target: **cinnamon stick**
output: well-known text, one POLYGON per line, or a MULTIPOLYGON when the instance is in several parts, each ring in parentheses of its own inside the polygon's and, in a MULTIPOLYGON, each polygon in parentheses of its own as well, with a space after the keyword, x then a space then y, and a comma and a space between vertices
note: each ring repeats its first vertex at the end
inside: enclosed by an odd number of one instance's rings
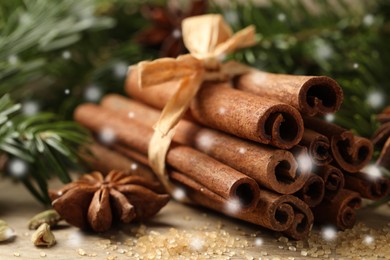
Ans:
MULTIPOLYGON (((257 183, 251 178, 215 160, 208 156, 189 147, 177 145, 173 144, 168 151, 166 159, 169 166, 176 170, 185 174, 195 181, 201 184, 227 200, 239 200, 243 209, 250 209, 256 206, 258 199, 259 189, 257 183)), ((148 145, 153 133, 151 130, 133 121, 124 123, 122 119, 111 112, 91 104, 80 105, 76 110, 74 117, 81 124, 97 133, 108 126, 114 132, 117 141, 140 153, 146 155, 148 150, 148 145)))
POLYGON ((338 195, 331 201, 324 201, 318 206, 312 209, 314 216, 316 222, 326 224, 332 224, 336 226, 342 230, 353 227, 356 221, 356 209, 361 208, 361 198, 359 193, 345 189, 342 189, 338 195))
POLYGON ((322 201, 324 197, 325 191, 325 185, 323 179, 317 175, 311 174, 309 178, 306 182, 302 189, 298 191, 295 195, 308 205, 310 207, 314 207, 320 204, 322 201))
POLYGON ((305 129, 304 132, 301 142, 299 144, 308 148, 308 152, 314 164, 319 166, 329 164, 332 160, 330 149, 330 146, 329 139, 325 136, 310 129, 305 129))
MULTIPOLYGON (((190 106, 191 115, 199 122, 210 127, 235 135, 239 137, 285 149, 289 149, 295 145, 301 140, 303 133, 303 124, 300 113, 291 106, 247 93, 234 89, 227 83, 215 83, 205 82, 194 99, 190 106)), ((175 92, 177 87, 175 82, 169 82, 144 89, 139 89, 137 82, 137 71, 133 70, 129 75, 126 82, 126 92, 134 98, 154 107, 161 109, 175 92)))
MULTIPOLYGON (((181 120, 176 129, 176 133, 173 140, 181 144, 191 146, 200 151, 205 153, 223 163, 251 177, 255 180, 262 186, 282 194, 291 194, 301 189, 306 181, 309 175, 310 168, 306 168, 301 171, 297 171, 297 163, 293 156, 290 152, 269 147, 240 139, 215 130, 204 128, 191 122, 185 120, 181 120)), ((160 112, 136 101, 117 95, 108 95, 102 100, 101 105, 105 108, 109 109, 122 117, 126 122, 133 119, 151 128, 158 120, 160 112)))
POLYGON ((330 165, 326 165, 324 166, 320 166, 315 168, 314 172, 324 180, 325 186, 325 192, 324 199, 331 201, 335 198, 344 187, 345 181, 344 176, 340 169, 330 165))
POLYGON ((372 141, 375 146, 383 146, 390 136, 390 122, 385 122, 387 123, 382 124, 376 131, 373 136, 372 141))
POLYGON ((360 137, 354 136, 352 132, 345 129, 332 123, 321 120, 322 119, 305 117, 305 127, 321 133, 329 138, 331 150, 334 161, 339 167, 348 172, 357 172, 363 168, 371 159, 373 152, 373 146, 370 140, 360 137))
POLYGON ((384 145, 383 144, 382 150, 378 158, 376 163, 381 166, 385 168, 390 168, 390 138, 388 138, 384 145))
POLYGON ((267 228, 276 231, 281 231, 291 237, 298 240, 307 237, 313 225, 313 216, 309 207, 303 202, 294 196, 290 195, 280 195, 263 189, 260 195, 260 199, 258 205, 252 212, 244 213, 241 211, 231 211, 228 206, 227 208, 228 202, 222 199, 218 200, 210 200, 208 196, 198 190, 189 190, 188 193, 192 200, 193 201, 198 204, 223 213, 227 215, 247 221, 267 228))
POLYGON ((245 91, 264 97, 286 103, 298 109, 303 114, 310 116, 320 115, 328 113, 334 113, 340 108, 343 98, 343 93, 341 88, 337 82, 330 78, 323 76, 304 76, 296 75, 274 74, 256 70, 252 70, 252 71, 239 77, 236 84, 238 89, 245 91))
POLYGON ((368 175, 360 172, 352 175, 347 173, 345 175, 345 188, 358 192, 362 197, 372 200, 378 200, 385 197, 390 194, 390 180, 382 177, 373 178, 368 175))

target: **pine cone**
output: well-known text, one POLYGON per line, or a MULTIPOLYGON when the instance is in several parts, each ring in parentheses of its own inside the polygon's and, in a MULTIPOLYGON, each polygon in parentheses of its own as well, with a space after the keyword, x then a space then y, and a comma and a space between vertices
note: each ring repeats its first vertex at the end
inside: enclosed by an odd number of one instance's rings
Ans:
POLYGON ((377 164, 384 167, 388 169, 390 169, 390 107, 387 107, 383 112, 377 115, 378 120, 381 124, 373 136, 372 140, 373 144, 381 149, 381 152, 379 157, 377 161, 377 164))
POLYGON ((91 229, 97 232, 102 232, 107 230, 111 227, 113 220, 117 219, 124 223, 128 223, 134 220, 143 220, 154 216, 169 200, 169 195, 156 193, 161 187, 159 183, 153 182, 139 176, 133 176, 117 171, 112 171, 104 178, 100 172, 94 172, 83 176, 77 181, 67 184, 61 189, 55 192, 49 191, 53 208, 69 223, 83 229, 91 229))

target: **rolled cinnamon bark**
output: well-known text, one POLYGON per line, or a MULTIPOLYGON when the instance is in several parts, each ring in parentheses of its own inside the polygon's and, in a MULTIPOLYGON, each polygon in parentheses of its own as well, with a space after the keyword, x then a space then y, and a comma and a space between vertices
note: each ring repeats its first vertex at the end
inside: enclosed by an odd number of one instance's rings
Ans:
POLYGON ((236 84, 238 89, 288 104, 298 109, 303 114, 310 116, 312 116, 335 112, 340 108, 343 98, 343 93, 341 88, 338 83, 329 77, 321 76, 306 76, 294 75, 276 74, 268 73, 257 70, 252 70, 252 71, 237 78, 236 84))
POLYGON ((311 174, 309 178, 306 182, 302 189, 298 191, 295 195, 308 205, 310 207, 314 207, 320 204, 322 201, 324 197, 325 191, 325 185, 323 179, 317 175, 311 174))
POLYGON ((373 152, 373 146, 370 140, 360 137, 354 136, 352 132, 336 125, 316 118, 305 117, 305 127, 316 131, 328 137, 330 141, 331 150, 335 162, 339 167, 348 172, 357 172, 363 168, 371 159, 373 152))
MULTIPOLYGON (((231 88, 228 83, 212 83, 208 82, 203 84, 197 95, 192 102, 190 106, 191 115, 199 122, 210 127, 247 139, 265 144, 269 144, 279 148, 288 149, 294 146, 301 140, 303 133, 303 122, 300 114, 296 109, 288 105, 268 99, 260 97, 231 88)), ((144 89, 139 89, 137 82, 137 74, 135 70, 129 74, 126 84, 126 90, 129 95, 144 103, 160 109, 164 106, 177 89, 175 82, 169 82, 144 89)))
POLYGON ((381 177, 377 178, 371 178, 367 174, 361 173, 357 173, 352 175, 347 173, 345 175, 345 188, 354 191, 358 192, 362 197, 372 200, 378 200, 390 194, 390 180, 381 177))
POLYGON ((232 210, 229 205, 229 202, 223 199, 216 200, 214 199, 210 200, 208 195, 199 189, 195 190, 191 189, 188 193, 191 199, 197 204, 217 211, 233 217, 237 218, 265 227, 274 231, 281 231, 291 237, 298 240, 307 237, 313 225, 313 216, 311 210, 305 203, 294 196, 290 195, 280 195, 263 189, 260 195, 260 199, 258 205, 252 212, 244 213, 238 210, 232 210))
POLYGON ((383 124, 376 130, 376 131, 373 136, 372 141, 375 146, 383 146, 390 136, 390 122, 388 122, 383 124))
MULTIPOLYGON (((237 200, 241 203, 243 210, 250 209, 256 206, 258 200, 259 188, 256 182, 251 178, 215 160, 208 156, 189 147, 177 145, 173 144, 168 151, 166 159, 168 165, 188 176, 227 200, 237 200)), ((95 132, 99 132, 103 129, 109 127, 115 135, 117 141, 143 154, 147 154, 149 142, 153 133, 151 130, 133 121, 124 123, 122 119, 111 112, 91 104, 86 104, 78 107, 75 112, 75 120, 95 132)))
POLYGON ((314 164, 319 166, 329 164, 332 160, 330 149, 330 146, 329 139, 325 136, 314 131, 309 129, 305 129, 304 132, 301 142, 299 144, 308 148, 308 152, 314 164))
POLYGON ((361 198, 359 193, 345 189, 342 189, 338 195, 331 201, 324 201, 318 206, 312 209, 314 216, 315 221, 319 223, 327 224, 331 224, 335 225, 342 230, 353 227, 356 221, 356 209, 360 208, 361 204, 361 198))
POLYGON ((388 169, 390 168, 390 137, 389 137, 382 148, 382 150, 378 158, 376 163, 381 166, 388 169))
MULTIPOLYGON (((297 163, 293 156, 290 152, 269 147, 240 139, 230 135, 214 130, 201 127, 191 122, 185 120, 181 120, 176 129, 176 133, 173 140, 181 144, 190 146, 247 175, 255 180, 262 186, 282 194, 291 194, 296 192, 302 188, 309 176, 310 168, 306 168, 301 171, 297 171, 297 163)), ((102 101, 102 106, 122 116, 126 122, 131 118, 151 128, 157 121, 160 115, 159 111, 144 105, 136 101, 117 95, 108 95, 102 101)))
POLYGON ((324 180, 325 186, 325 192, 324 199, 331 201, 334 197, 336 197, 339 193, 344 187, 345 181, 344 176, 340 169, 330 165, 326 165, 324 166, 320 166, 315 168, 314 172, 324 180))

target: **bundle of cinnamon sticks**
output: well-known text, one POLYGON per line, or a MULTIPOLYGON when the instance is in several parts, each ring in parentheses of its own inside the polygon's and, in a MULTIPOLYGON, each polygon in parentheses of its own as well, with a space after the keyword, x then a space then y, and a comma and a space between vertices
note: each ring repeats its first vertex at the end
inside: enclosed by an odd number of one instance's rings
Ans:
MULTIPOLYGON (((285 234, 295 239, 303 239, 308 235, 314 222, 332 224, 341 229, 351 228, 356 220, 355 210, 360 207, 362 198, 377 200, 390 193, 390 182, 382 178, 371 179, 360 170, 370 162, 373 151, 372 143, 367 139, 355 136, 352 132, 319 118, 328 113, 335 113, 342 103, 343 93, 338 83, 327 77, 302 76, 274 74, 253 70, 227 83, 205 82, 191 104, 185 117, 177 126, 175 135, 166 157, 167 168, 170 181, 183 188, 172 195, 180 201, 180 194, 186 194, 194 203, 211 209, 285 234)), ((85 104, 78 107, 75 113, 75 119, 96 134, 97 140, 104 129, 110 129, 116 139, 103 145, 93 144, 90 148, 93 156, 86 156, 86 161, 90 162, 96 170, 105 171, 116 169, 155 178, 148 165, 148 146, 153 133, 153 126, 160 117, 161 110, 175 92, 175 82, 169 82, 141 90, 137 84, 137 72, 135 68, 128 74, 125 89, 132 99, 117 95, 107 95, 99 105, 85 104)))

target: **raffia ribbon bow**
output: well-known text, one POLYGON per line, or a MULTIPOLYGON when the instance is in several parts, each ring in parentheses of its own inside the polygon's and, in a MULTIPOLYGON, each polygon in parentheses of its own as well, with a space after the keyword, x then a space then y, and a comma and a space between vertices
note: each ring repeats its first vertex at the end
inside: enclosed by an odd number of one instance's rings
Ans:
POLYGON ((168 191, 172 192, 174 187, 169 181, 166 171, 165 164, 165 158, 170 144, 175 132, 175 127, 183 116, 200 87, 204 81, 222 81, 227 80, 233 76, 242 74, 250 70, 247 66, 233 61, 225 63, 221 62, 225 55, 230 53, 240 48, 248 47, 255 44, 255 30, 254 26, 250 26, 233 34, 231 29, 221 15, 210 14, 208 15, 196 16, 184 19, 182 23, 182 30, 184 43, 190 54, 180 56, 176 59, 170 58, 163 58, 152 61, 143 61, 138 64, 138 83, 140 88, 150 87, 164 82, 176 80, 179 86, 176 92, 167 103, 163 110, 159 120, 154 127, 155 131, 150 143, 148 152, 149 162, 151 167, 168 191))

